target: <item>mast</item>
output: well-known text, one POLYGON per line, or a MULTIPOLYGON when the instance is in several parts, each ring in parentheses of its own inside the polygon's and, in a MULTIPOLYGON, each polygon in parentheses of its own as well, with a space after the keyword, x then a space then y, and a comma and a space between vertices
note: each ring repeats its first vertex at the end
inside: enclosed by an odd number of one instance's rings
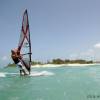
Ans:
MULTIPOLYGON (((29 54, 30 52, 29 57, 30 60, 29 65, 30 67, 31 68, 31 56, 32 52, 31 51, 31 45, 30 32, 29 26, 28 13, 26 8, 27 18, 27 24, 28 22, 27 26, 28 24, 29 36, 29 54)), ((30 69, 30 71, 32 70, 30 69)), ((29 72, 29 73, 30 73, 31 72, 29 72)))

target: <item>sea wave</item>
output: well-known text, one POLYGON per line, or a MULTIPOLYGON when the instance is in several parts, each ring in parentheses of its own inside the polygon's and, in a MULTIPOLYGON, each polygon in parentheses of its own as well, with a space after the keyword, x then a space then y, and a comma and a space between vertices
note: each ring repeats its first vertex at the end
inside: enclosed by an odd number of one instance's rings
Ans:
POLYGON ((33 72, 31 72, 30 76, 50 76, 55 74, 53 72, 45 71, 41 71, 39 72, 37 71, 33 72))

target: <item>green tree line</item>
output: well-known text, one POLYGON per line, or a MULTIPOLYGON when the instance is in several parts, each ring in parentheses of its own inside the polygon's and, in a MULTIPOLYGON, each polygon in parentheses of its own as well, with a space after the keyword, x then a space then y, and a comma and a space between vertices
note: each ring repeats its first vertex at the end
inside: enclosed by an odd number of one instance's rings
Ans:
POLYGON ((50 62, 53 64, 72 64, 76 63, 83 64, 89 64, 94 62, 92 60, 88 61, 80 59, 75 60, 71 60, 67 59, 63 60, 59 58, 58 59, 54 59, 50 62))

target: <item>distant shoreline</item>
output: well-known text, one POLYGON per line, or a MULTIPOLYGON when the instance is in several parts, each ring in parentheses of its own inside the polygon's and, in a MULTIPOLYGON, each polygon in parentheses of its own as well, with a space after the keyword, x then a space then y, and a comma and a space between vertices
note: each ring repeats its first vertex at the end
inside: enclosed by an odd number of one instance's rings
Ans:
POLYGON ((86 64, 80 64, 76 63, 78 64, 44 64, 42 65, 38 64, 30 66, 33 68, 37 68, 42 67, 40 68, 49 67, 62 67, 73 66, 71 67, 77 66, 75 67, 80 66, 78 67, 87 66, 96 65, 100 65, 99 63, 86 64))
MULTIPOLYGON (((100 63, 96 63, 84 64, 76 63, 72 63, 74 64, 39 64, 31 65, 31 68, 43 68, 56 67, 80 67, 89 66, 100 65, 100 63)), ((5 67, 15 67, 17 65, 9 66, 11 65, 7 66, 5 67)))
MULTIPOLYGON (((96 63, 91 60, 89 61, 80 59, 72 60, 68 59, 64 59, 56 58, 58 59, 53 59, 50 61, 48 61, 45 63, 37 61, 32 61, 31 64, 33 67, 43 67, 47 66, 48 67, 49 66, 54 67, 52 66, 56 67, 55 66, 59 67, 64 66, 78 66, 82 65, 80 66, 87 65, 93 64, 92 65, 96 63)), ((14 67, 15 66, 14 62, 13 64, 10 63, 6 66, 10 67, 14 67)))

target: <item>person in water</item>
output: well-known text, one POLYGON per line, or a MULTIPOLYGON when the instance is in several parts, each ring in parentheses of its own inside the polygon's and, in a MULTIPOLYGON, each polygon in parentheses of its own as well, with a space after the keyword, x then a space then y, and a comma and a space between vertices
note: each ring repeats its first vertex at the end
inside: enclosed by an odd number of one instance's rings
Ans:
POLYGON ((24 75, 22 74, 26 75, 27 75, 27 74, 24 69, 22 64, 21 63, 21 58, 22 58, 20 54, 20 51, 17 49, 13 49, 15 50, 11 50, 11 55, 12 59, 16 65, 17 66, 20 68, 20 75, 24 75))

